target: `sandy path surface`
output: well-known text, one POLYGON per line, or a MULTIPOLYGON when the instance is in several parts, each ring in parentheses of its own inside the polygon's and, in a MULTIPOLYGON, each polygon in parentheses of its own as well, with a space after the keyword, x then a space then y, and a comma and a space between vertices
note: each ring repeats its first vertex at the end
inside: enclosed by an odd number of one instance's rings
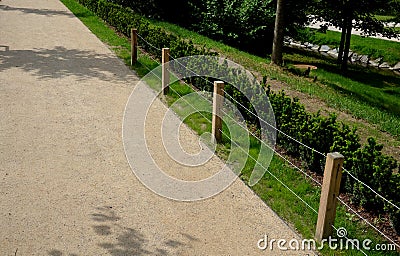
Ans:
MULTIPOLYGON (((122 123, 125 104, 138 79, 124 64, 57 0, 2 0, 0 6, 0 255, 188 255, 307 255, 307 252, 259 251, 256 242, 267 234, 270 238, 299 239, 297 235, 239 180, 223 192, 209 199, 195 202, 178 202, 158 196, 141 184, 130 168, 125 156, 122 140, 122 123)), ((149 146, 159 162, 167 166, 165 154, 159 146, 159 129, 148 128, 149 146)), ((185 147, 198 147, 197 137, 183 125, 182 129, 185 147)), ((163 114, 156 111, 148 116, 150 123, 157 124, 163 114)), ((213 158, 211 168, 221 165, 219 159, 213 158)), ((196 172, 213 173, 209 168, 198 168, 196 172)), ((161 102, 156 102, 155 109, 163 109, 161 102)))

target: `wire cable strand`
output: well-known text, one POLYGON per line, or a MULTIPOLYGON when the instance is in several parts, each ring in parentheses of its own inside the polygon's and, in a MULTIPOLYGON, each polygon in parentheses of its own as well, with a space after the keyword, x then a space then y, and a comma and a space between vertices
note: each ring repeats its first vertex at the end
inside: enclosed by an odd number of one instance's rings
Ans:
POLYGON ((147 66, 141 62, 138 62, 150 72, 148 73, 152 73, 161 81, 162 80, 161 77, 160 77, 151 69, 147 66))
POLYGON ((384 197, 373 189, 368 185, 362 181, 360 180, 352 174, 347 170, 344 168, 342 169, 354 179, 358 182, 362 184, 372 191, 372 192, 385 201, 391 205, 399 210, 400 210, 400 207, 399 207, 384 197))
MULTIPOLYGON (((158 64, 160 65, 161 64, 160 61, 150 54, 149 53, 144 55, 146 55, 146 56, 150 58, 150 59, 154 61, 158 64)), ((140 46, 137 48, 139 48, 141 52, 145 52, 148 53, 143 49, 144 48, 140 46)))
MULTIPOLYGON (((293 137, 282 131, 276 127, 257 115, 250 110, 241 103, 228 94, 225 90, 223 90, 226 95, 243 108, 250 113, 255 117, 275 130, 290 139, 307 148, 319 154, 324 157, 326 157, 327 156, 323 153, 301 142, 293 137)), ((188 70, 198 77, 210 84, 213 85, 211 82, 205 79, 193 71, 189 69, 188 70)), ((179 62, 179 61, 169 54, 170 58, 177 62, 178 64, 187 69, 184 65, 179 62)))
POLYGON ((161 51, 163 50, 155 46, 147 41, 138 33, 137 32, 137 36, 148 45, 154 49, 160 51, 161 51))
MULTIPOLYGON (((276 153, 276 154, 302 173, 313 181, 320 186, 322 186, 320 182, 312 177, 312 176, 308 174, 300 168, 294 164, 289 160, 286 158, 281 154, 274 149, 269 145, 262 140, 259 139, 255 134, 250 131, 249 132, 250 134, 258 140, 276 153)), ((205 81, 211 84, 213 84, 211 82, 205 79, 193 71, 189 70, 191 72, 205 81)), ((178 60, 174 58, 170 55, 170 57, 180 65, 185 68, 187 68, 182 64, 178 61, 178 60)), ((222 110, 221 110, 223 114, 224 114, 229 117, 234 121, 237 121, 235 120, 222 110)), ((245 127, 237 122, 235 122, 244 129, 248 130, 247 127, 245 127)), ((211 102, 210 100, 204 97, 205 96, 199 95, 208 101, 211 102)), ((230 95, 223 90, 225 94, 232 98, 233 99, 230 95)), ((321 153, 324 157, 326 156, 321 153)), ((276 128, 274 127, 274 129, 278 129, 276 128)), ((269 126, 273 127, 272 125, 269 126)), ((187 84, 186 81, 185 84, 187 84)))
MULTIPOLYGON (((304 200, 291 189, 273 174, 258 161, 252 156, 249 154, 235 142, 236 141, 230 140, 237 146, 249 157, 258 165, 266 171, 274 178, 286 188, 301 201, 307 206, 315 213, 318 214, 318 212, 304 200)), ((193 105, 184 98, 182 99, 195 110, 197 110, 193 105)), ((181 97, 179 93, 175 90, 173 88, 169 88, 171 89, 179 96, 181 97)), ((204 118, 208 120, 200 111, 198 111, 203 117, 204 118)), ((223 135, 228 136, 221 130, 220 130, 223 135)))
POLYGON ((312 180, 314 182, 320 186, 322 186, 322 184, 317 180, 310 175, 299 167, 297 166, 289 160, 287 159, 281 154, 275 150, 274 151, 275 153, 291 165, 296 169, 312 180))
POLYGON ((290 139, 307 148, 319 154, 324 157, 326 157, 327 156, 323 153, 303 143, 291 136, 287 134, 271 124, 264 120, 247 108, 241 103, 224 91, 226 95, 236 103, 240 105, 242 107, 247 111, 251 113, 253 116, 257 118, 261 121, 285 136, 290 139))

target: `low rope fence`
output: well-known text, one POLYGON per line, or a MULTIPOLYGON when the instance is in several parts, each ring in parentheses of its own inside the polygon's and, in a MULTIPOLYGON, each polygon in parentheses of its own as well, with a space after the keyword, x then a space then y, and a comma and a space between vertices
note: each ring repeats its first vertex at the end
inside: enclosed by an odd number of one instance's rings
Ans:
MULTIPOLYGON (((360 214, 342 199, 339 196, 339 191, 342 173, 346 173, 350 177, 367 188, 378 197, 400 211, 400 207, 379 193, 370 186, 356 177, 343 167, 344 157, 338 153, 331 153, 325 154, 310 146, 302 142, 281 130, 259 116, 224 90, 224 82, 220 81, 216 81, 212 82, 198 75, 198 77, 211 85, 214 89, 214 96, 212 101, 200 94, 203 98, 213 105, 213 117, 210 121, 201 111, 197 111, 204 119, 211 123, 213 137, 217 142, 221 141, 222 135, 229 137, 222 129, 222 125, 221 116, 225 116, 235 121, 232 117, 221 108, 222 104, 221 100, 226 96, 231 101, 240 106, 260 121, 292 141, 300 145, 321 156, 326 160, 323 181, 322 183, 295 164, 257 136, 254 132, 248 131, 252 136, 271 150, 278 156, 321 188, 320 206, 318 210, 314 208, 267 168, 245 150, 242 152, 257 165, 262 168, 291 193, 309 209, 318 216, 316 227, 315 237, 319 242, 331 236, 334 230, 339 231, 334 225, 338 200, 342 204, 350 211, 390 242, 400 249, 400 245, 360 214), (214 97, 217 93, 220 97, 214 97)), ((153 72, 153 70, 141 62, 141 65, 154 74, 162 83, 162 91, 164 95, 168 94, 170 90, 181 98, 183 97, 174 88, 169 86, 170 82, 170 76, 169 61, 172 60, 186 69, 187 67, 180 62, 170 54, 169 48, 164 48, 160 49, 149 43, 138 33, 136 29, 132 29, 131 34, 131 44, 132 48, 131 61, 132 66, 138 61, 137 51, 141 50, 138 46, 138 38, 143 42, 155 50, 160 51, 162 58, 161 62, 150 56, 150 58, 162 66, 162 72, 161 76, 153 72)), ((196 110, 195 106, 185 99, 182 99, 191 107, 196 110)), ((244 129, 248 129, 241 122, 236 123, 244 129)), ((367 255, 361 248, 356 246, 359 251, 365 255, 367 255)), ((352 239, 344 236, 349 242, 353 243, 352 239)), ((194 71, 190 70, 188 71, 196 75, 194 71)), ((237 143, 233 140, 232 143, 237 143)))

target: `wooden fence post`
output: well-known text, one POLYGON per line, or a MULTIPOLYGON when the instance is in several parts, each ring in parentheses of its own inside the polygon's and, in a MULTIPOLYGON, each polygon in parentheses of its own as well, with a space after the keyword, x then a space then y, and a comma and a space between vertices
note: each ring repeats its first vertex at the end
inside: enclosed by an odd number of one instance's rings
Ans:
POLYGON ((168 48, 162 48, 162 85, 163 95, 167 95, 169 91, 169 84, 170 80, 169 73, 169 57, 170 49, 168 48))
POLYGON ((334 152, 336 153, 330 153, 327 155, 325 168, 319 207, 318 217, 315 236, 316 240, 320 242, 325 239, 332 235, 333 227, 334 222, 336 214, 337 197, 339 193, 340 186, 342 174, 342 170, 344 158, 340 153, 334 152))
POLYGON ((137 29, 133 29, 132 27, 131 32, 131 65, 134 65, 137 61, 137 29))
POLYGON ((214 84, 213 103, 212 124, 212 130, 213 140, 215 140, 215 142, 221 142, 222 138, 222 131, 221 133, 222 127, 222 113, 221 109, 223 104, 224 94, 223 90, 224 88, 224 82, 220 81, 215 81, 214 84))

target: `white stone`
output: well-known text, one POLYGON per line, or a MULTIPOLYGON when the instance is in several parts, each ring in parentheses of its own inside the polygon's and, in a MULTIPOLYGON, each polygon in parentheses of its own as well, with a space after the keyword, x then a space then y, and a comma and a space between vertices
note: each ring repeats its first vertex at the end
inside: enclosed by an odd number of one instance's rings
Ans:
POLYGON ((379 62, 378 62, 375 60, 370 60, 369 63, 370 66, 374 67, 378 67, 379 66, 379 62))
POLYGON ((368 64, 369 62, 369 56, 367 55, 361 55, 360 58, 360 62, 364 64, 368 64))
POLYGON ((391 67, 390 66, 387 62, 383 62, 383 63, 379 65, 379 68, 383 69, 387 69, 391 67))
POLYGON ((327 52, 328 55, 334 58, 338 58, 339 54, 338 55, 338 51, 335 47, 335 49, 331 49, 331 50, 327 52))
POLYGON ((293 40, 291 37, 287 36, 286 37, 285 35, 284 40, 288 42, 292 42, 293 40))
POLYGON ((311 43, 310 42, 307 46, 307 48, 312 49, 315 45, 311 43))
POLYGON ((319 52, 320 45, 319 47, 319 45, 315 45, 310 49, 315 52, 319 52))
POLYGON ((290 46, 297 48, 301 48, 301 44, 297 42, 293 42, 295 41, 291 42, 290 41, 290 46))
POLYGON ((391 68, 391 70, 395 70, 396 71, 400 70, 400 62, 398 62, 395 66, 391 68))
POLYGON ((331 48, 330 47, 326 45, 322 45, 319 50, 321 52, 328 52, 331 48))
POLYGON ((350 59, 352 63, 354 63, 358 61, 359 61, 359 57, 357 53, 353 53, 350 59))

